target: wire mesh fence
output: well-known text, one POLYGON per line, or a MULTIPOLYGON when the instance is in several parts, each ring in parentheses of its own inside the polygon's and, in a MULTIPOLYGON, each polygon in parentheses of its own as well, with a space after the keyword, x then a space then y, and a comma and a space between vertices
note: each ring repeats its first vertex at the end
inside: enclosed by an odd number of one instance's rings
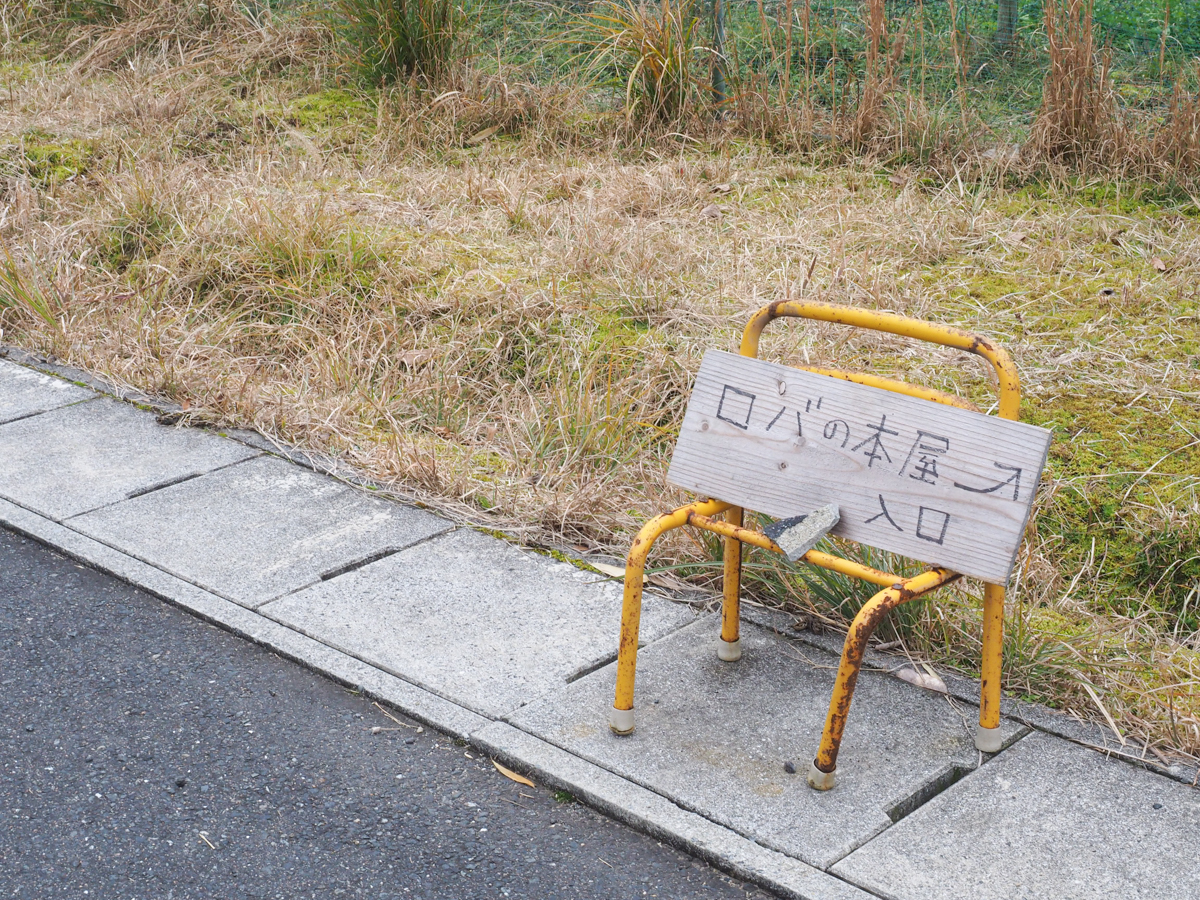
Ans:
MULTIPOLYGON (((1200 55, 1200 0, 1099 0, 1093 4, 1093 18, 1102 42, 1117 51, 1138 54, 1159 54, 1165 46, 1167 52, 1195 56, 1200 55)), ((884 0, 888 19, 894 24, 924 16, 931 20, 954 24, 961 32, 977 37, 994 37, 1001 17, 1001 3, 973 0, 884 0)), ((755 17, 765 16, 775 22, 784 22, 790 13, 797 24, 805 14, 814 23, 840 23, 850 30, 862 24, 862 2, 853 0, 727 0, 731 14, 755 17)), ((1014 5, 1016 32, 1037 33, 1041 25, 1043 0, 1021 0, 1014 5)))
MULTIPOLYGON (((1092 13, 1102 42, 1119 52, 1144 55, 1158 55, 1163 51, 1192 57, 1200 56, 1200 0, 1095 0, 1092 13)), ((862 29, 862 0, 723 0, 729 18, 772 22, 782 26, 790 14, 797 29, 805 16, 812 26, 835 25, 849 32, 862 29)), ((931 21, 954 25, 964 34, 978 40, 994 37, 1001 16, 1000 3, 992 0, 885 0, 885 8, 891 25, 924 17, 931 21)), ((548 24, 563 13, 581 14, 593 5, 593 0, 557 0, 525 2, 507 0, 501 5, 541 10, 548 24)), ((1016 34, 1035 35, 1041 27, 1043 0, 1017 0, 1013 5, 1016 34)), ((697 13, 703 17, 712 16, 713 0, 697 3, 697 13)))
MULTIPOLYGON (((492 44, 496 60, 547 81, 583 74, 590 85, 611 84, 614 101, 629 110, 639 89, 654 94, 654 85, 636 87, 647 46, 630 49, 624 66, 612 54, 598 67, 596 45, 614 37, 619 19, 635 30, 667 12, 688 19, 692 55, 681 77, 694 83, 697 103, 727 110, 739 121, 764 121, 764 136, 784 120, 789 134, 827 132, 852 145, 864 143, 868 120, 886 121, 900 144, 920 144, 923 159, 933 144, 977 141, 1019 145, 1034 136, 1034 123, 1045 111, 1047 84, 1087 81, 1086 99, 1100 119, 1129 124, 1120 140, 1167 120, 1184 132, 1188 148, 1200 141, 1200 125, 1188 125, 1200 79, 1200 0, 896 0, 478 0, 489 12, 480 16, 484 44, 492 44), (1051 31, 1069 21, 1078 22, 1070 48, 1051 47, 1051 31), (1012 35, 1007 41, 1001 28, 1006 12, 1012 35)), ((1106 125, 1095 133, 1116 134, 1106 125)))

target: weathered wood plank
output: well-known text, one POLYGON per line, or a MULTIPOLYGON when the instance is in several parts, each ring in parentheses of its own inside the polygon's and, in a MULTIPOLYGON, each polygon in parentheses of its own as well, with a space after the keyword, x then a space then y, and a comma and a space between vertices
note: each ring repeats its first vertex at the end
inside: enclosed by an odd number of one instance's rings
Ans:
POLYGON ((703 358, 667 478, 677 486, 776 517, 794 516, 831 502, 838 504, 842 518, 834 533, 861 543, 939 565, 997 584, 1008 583, 1052 437, 1048 430, 721 351, 711 351, 703 358))

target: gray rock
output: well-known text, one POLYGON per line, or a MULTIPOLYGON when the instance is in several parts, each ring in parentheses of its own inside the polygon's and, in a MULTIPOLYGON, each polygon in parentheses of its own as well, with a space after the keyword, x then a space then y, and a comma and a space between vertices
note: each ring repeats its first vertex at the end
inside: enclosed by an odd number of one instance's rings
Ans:
POLYGON ((809 513, 778 521, 763 529, 767 536, 776 542, 790 561, 795 562, 816 545, 840 520, 840 514, 836 504, 828 504, 809 513))

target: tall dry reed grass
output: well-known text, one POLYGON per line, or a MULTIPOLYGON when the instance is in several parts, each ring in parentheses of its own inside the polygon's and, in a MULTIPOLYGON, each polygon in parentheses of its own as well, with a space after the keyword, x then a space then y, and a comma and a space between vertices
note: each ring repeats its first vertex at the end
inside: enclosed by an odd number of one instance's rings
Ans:
POLYGON ((419 78, 432 87, 445 85, 452 76, 464 67, 464 48, 469 40, 467 29, 468 20, 456 0, 335 0, 328 14, 333 28, 343 39, 346 46, 345 58, 349 67, 359 72, 372 84, 382 84, 410 78, 419 78))
POLYGON ((1104 160, 1113 158, 1127 137, 1119 132, 1120 125, 1110 78, 1108 58, 1098 52, 1094 29, 1092 0, 1048 0, 1044 5, 1044 22, 1049 54, 1049 66, 1044 80, 1042 105, 1032 131, 1030 143, 1034 152, 1053 160, 1104 160))

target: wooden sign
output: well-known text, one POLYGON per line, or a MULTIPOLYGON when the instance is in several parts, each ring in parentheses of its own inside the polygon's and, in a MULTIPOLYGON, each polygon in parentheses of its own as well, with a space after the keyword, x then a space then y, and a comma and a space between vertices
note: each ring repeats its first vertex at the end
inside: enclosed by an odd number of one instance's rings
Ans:
POLYGON ((702 361, 667 477, 674 485, 782 519, 834 502, 842 515, 833 533, 858 542, 945 567, 996 584, 1008 583, 1052 437, 1049 430, 726 352, 709 351, 702 361))

